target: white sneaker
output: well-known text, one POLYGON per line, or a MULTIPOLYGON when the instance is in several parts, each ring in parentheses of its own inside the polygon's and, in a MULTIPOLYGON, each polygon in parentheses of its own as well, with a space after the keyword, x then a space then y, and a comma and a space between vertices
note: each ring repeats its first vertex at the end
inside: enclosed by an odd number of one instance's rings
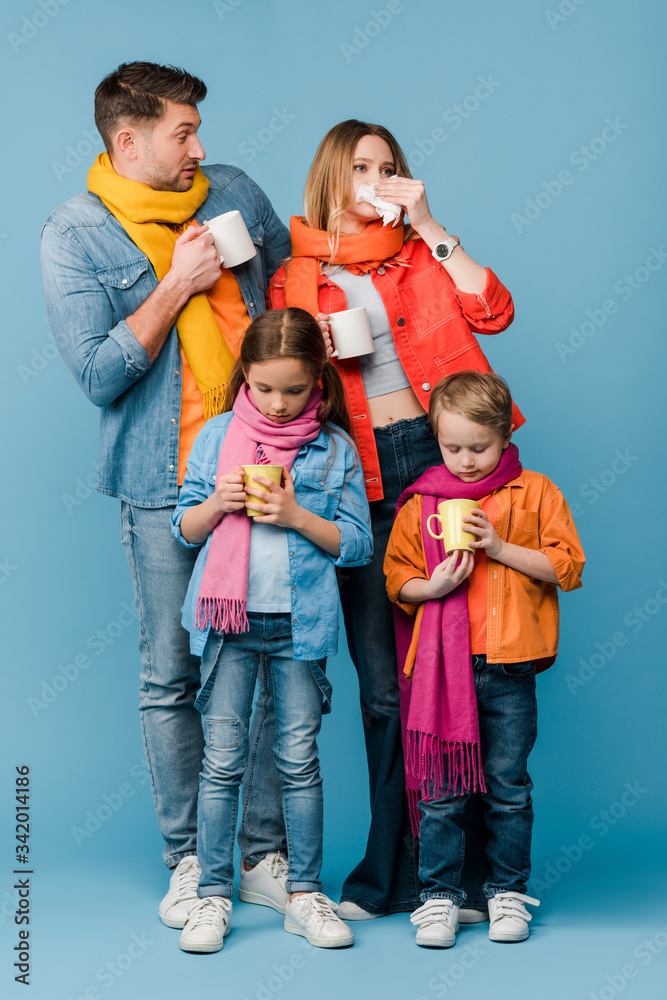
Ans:
POLYGON ((461 907, 459 914, 459 924, 475 924, 481 922, 485 922, 489 920, 489 914, 488 909, 480 909, 469 907, 461 907))
POLYGON ((229 932, 231 928, 232 901, 228 897, 216 896, 208 896, 197 900, 190 908, 185 925, 181 934, 179 944, 182 950, 192 952, 210 953, 220 951, 223 946, 224 938, 229 932))
POLYGON ((345 920, 368 920, 377 918, 380 914, 375 914, 368 911, 359 906, 355 903, 350 901, 341 901, 338 906, 337 910, 338 916, 345 920))
POLYGON ((271 907, 281 913, 285 913, 287 898, 285 886, 288 868, 287 860, 281 852, 270 852, 256 866, 249 870, 245 870, 241 861, 239 899, 243 901, 271 907))
POLYGON ((525 940, 529 937, 529 931, 528 922, 533 918, 523 904, 527 903, 537 906, 541 905, 537 899, 515 892, 503 892, 495 894, 488 902, 490 920, 489 937, 492 941, 504 942, 519 942, 525 940))
POLYGON ((417 944, 423 947, 446 948, 453 946, 456 940, 456 936, 459 926, 459 904, 448 898, 434 898, 429 899, 420 907, 412 913, 410 919, 413 924, 418 926, 415 940, 417 944))
POLYGON ((336 914, 337 906, 321 892, 310 892, 296 897, 287 903, 285 913, 284 929, 289 932, 303 936, 313 946, 327 948, 337 948, 351 946, 355 940, 352 931, 336 914))
POLYGON ((196 856, 187 856, 182 859, 173 871, 170 880, 169 889, 159 906, 159 916, 164 924, 173 928, 182 928, 185 924, 189 907, 197 898, 197 889, 201 870, 196 856))

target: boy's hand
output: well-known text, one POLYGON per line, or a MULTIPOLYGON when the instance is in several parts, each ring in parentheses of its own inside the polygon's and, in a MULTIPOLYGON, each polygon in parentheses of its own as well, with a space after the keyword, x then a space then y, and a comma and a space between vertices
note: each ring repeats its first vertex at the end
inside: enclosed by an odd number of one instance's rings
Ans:
POLYGON ((219 477, 214 495, 218 508, 225 513, 236 511, 244 508, 246 497, 244 486, 244 471, 242 466, 238 466, 226 474, 219 477))
POLYGON ((462 583, 472 572, 474 565, 474 554, 468 551, 454 551, 442 562, 436 566, 428 583, 431 598, 440 598, 445 596, 462 583))
POLYGON ((466 530, 477 536, 477 541, 470 543, 474 549, 484 549, 488 557, 498 561, 504 545, 489 520, 487 514, 481 509, 471 511, 470 515, 463 518, 462 523, 466 525, 466 530))
POLYGON ((266 511, 259 519, 264 522, 271 523, 284 527, 294 527, 302 508, 296 503, 293 479, 289 472, 283 467, 282 478, 282 487, 266 477, 259 475, 253 475, 253 484, 257 483, 257 489, 248 488, 245 506, 251 508, 260 509, 257 505, 253 505, 252 500, 253 496, 268 500, 266 504, 261 506, 262 511, 266 511), (267 499, 267 493, 271 496, 267 499))

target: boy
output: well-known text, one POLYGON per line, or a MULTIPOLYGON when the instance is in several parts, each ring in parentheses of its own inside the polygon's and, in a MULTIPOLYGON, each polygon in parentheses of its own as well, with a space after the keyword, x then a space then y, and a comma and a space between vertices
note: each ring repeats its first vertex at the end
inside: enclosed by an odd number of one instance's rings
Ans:
POLYGON ((414 830, 420 835, 421 906, 412 915, 417 945, 450 948, 455 942, 461 904, 466 900, 459 884, 464 855, 463 815, 469 792, 480 790, 486 803, 485 819, 489 837, 487 851, 491 872, 483 890, 489 901, 490 939, 496 941, 523 941, 529 935, 527 903, 538 904, 524 893, 530 873, 530 847, 533 817, 527 761, 536 736, 535 675, 555 662, 558 642, 557 586, 566 591, 580 587, 584 556, 571 513, 559 489, 542 474, 523 470, 511 434, 512 399, 505 381, 495 374, 464 371, 442 379, 431 392, 428 417, 439 444, 444 464, 430 469, 401 496, 384 563, 389 598, 402 610, 395 613, 399 665, 407 785, 414 830), (464 519, 465 529, 476 536, 471 551, 454 552, 447 559, 441 544, 426 531, 427 519, 444 499, 474 499, 480 506, 464 519))

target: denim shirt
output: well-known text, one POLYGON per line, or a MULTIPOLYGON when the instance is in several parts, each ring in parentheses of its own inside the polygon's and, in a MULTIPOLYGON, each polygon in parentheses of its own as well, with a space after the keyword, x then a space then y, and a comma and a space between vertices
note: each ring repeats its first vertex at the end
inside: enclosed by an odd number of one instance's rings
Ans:
MULTIPOLYGON (((314 660, 334 655, 337 650, 338 618, 338 595, 335 566, 360 566, 369 563, 372 552, 372 536, 362 468, 354 445, 349 437, 339 432, 330 437, 323 429, 316 439, 298 451, 291 470, 297 503, 304 508, 336 524, 341 532, 339 557, 334 557, 296 531, 287 529, 290 566, 292 633, 295 659, 314 660)), ((208 420, 195 440, 188 462, 187 473, 172 520, 172 532, 183 545, 191 547, 181 535, 180 523, 186 509, 204 501, 215 489, 220 448, 233 414, 226 413, 208 420)), ((210 630, 195 627, 196 604, 211 538, 210 534, 197 558, 182 611, 182 623, 190 633, 190 652, 201 656, 210 630)), ((202 688, 208 678, 202 675, 202 688)))
MULTIPOLYGON (((152 265, 97 196, 87 191, 56 208, 42 229, 42 265, 47 312, 57 345, 68 367, 91 402, 101 408, 98 490, 142 507, 152 508, 175 505, 177 498, 178 455, 181 400, 181 354, 175 324, 153 364, 126 322, 159 284, 152 265)), ((199 223, 235 208, 240 211, 258 252, 253 259, 233 269, 251 319, 264 311, 268 280, 290 251, 290 237, 265 195, 240 168, 222 165, 201 168, 210 181, 208 197, 193 216, 199 223)))

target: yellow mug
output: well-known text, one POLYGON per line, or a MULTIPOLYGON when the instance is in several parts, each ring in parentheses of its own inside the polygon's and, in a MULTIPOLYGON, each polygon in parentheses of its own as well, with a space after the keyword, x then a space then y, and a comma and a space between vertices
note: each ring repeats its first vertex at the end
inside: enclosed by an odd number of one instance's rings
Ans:
POLYGON ((427 530, 434 539, 442 540, 445 551, 448 554, 455 550, 468 551, 475 551, 469 543, 476 541, 476 535, 464 529, 462 521, 463 517, 469 516, 472 510, 479 509, 479 502, 475 500, 461 499, 453 499, 439 504, 437 508, 438 512, 429 516, 427 520, 427 530), (435 518, 440 522, 440 533, 436 534, 431 527, 431 521, 435 518))
MULTIPOLYGON (((273 465, 244 465, 244 488, 246 489, 251 486, 256 489, 265 490, 261 483, 253 482, 253 476, 260 475, 265 477, 280 485, 282 478, 283 466, 273 465)), ((247 515, 251 517, 257 516, 261 516, 263 512, 258 509, 246 508, 247 515)), ((265 505, 268 501, 253 496, 252 501, 258 506, 265 505)), ((266 491, 267 498, 270 494, 266 491)))

